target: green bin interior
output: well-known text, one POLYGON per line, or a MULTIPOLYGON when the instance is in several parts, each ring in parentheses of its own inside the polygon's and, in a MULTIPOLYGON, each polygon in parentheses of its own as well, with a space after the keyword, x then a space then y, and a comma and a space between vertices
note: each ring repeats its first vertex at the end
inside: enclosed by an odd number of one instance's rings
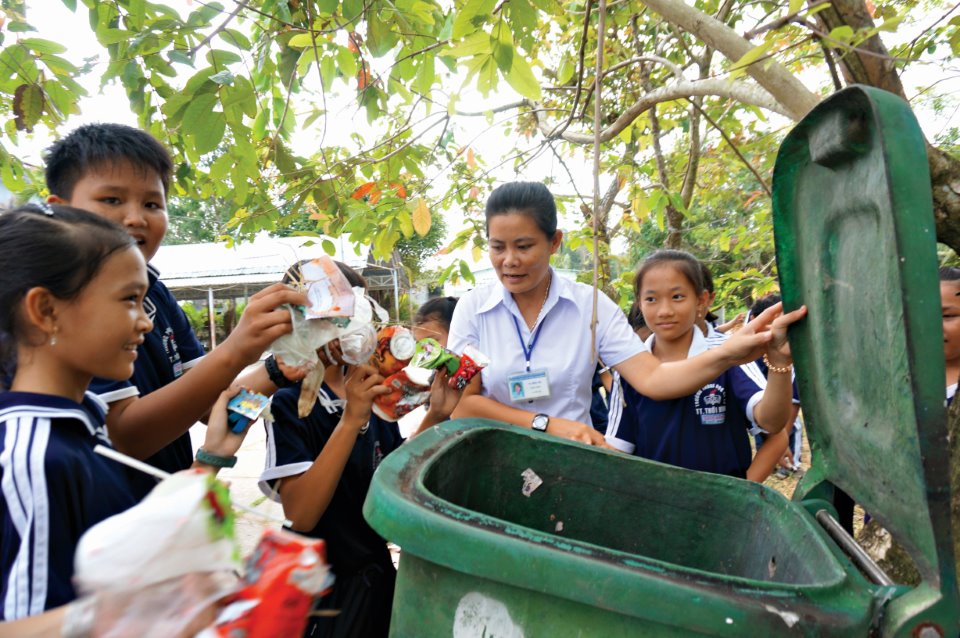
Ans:
POLYGON ((780 495, 762 486, 612 454, 591 454, 572 446, 557 446, 549 439, 529 437, 503 429, 484 429, 469 434, 432 460, 422 483, 437 498, 461 508, 562 538, 575 540, 652 561, 714 574, 784 584, 805 585, 836 582, 844 572, 819 536, 810 519, 788 505, 780 495), (523 495, 521 473, 530 467, 544 482, 528 497, 523 495))

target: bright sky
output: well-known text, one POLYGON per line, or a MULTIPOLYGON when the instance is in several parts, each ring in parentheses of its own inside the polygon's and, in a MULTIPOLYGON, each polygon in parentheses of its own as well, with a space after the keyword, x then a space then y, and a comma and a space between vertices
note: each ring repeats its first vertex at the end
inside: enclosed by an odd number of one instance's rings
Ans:
MULTIPOLYGON (((95 69, 82 82, 91 95, 82 102, 82 115, 71 117, 63 128, 64 133, 82 124, 97 121, 110 121, 136 125, 136 118, 129 110, 127 98, 119 84, 110 84, 100 90, 98 78, 107 64, 107 55, 97 42, 87 23, 87 10, 80 2, 76 14, 66 8, 61 0, 28 0, 28 20, 39 29, 38 36, 57 41, 68 47, 67 57, 76 64, 85 58, 97 58, 95 69)), ((496 164, 512 143, 499 132, 488 133, 485 118, 477 118, 464 123, 461 118, 458 125, 467 133, 457 138, 462 143, 468 143, 489 166, 496 164)), ((358 112, 355 103, 347 96, 329 98, 331 117, 326 140, 333 143, 346 143, 351 130, 370 132, 364 113, 358 112)), ((552 177, 557 181, 555 192, 571 196, 574 190, 564 170, 551 153, 547 152, 523 168, 523 178, 535 180, 552 177)), ((929 85, 938 80, 944 83, 936 87, 937 93, 950 95, 950 88, 957 88, 957 79, 934 63, 926 66, 914 65, 904 80, 909 95, 915 95, 917 86, 929 85)), ((933 137, 950 127, 959 125, 957 107, 941 116, 935 116, 931 110, 918 106, 918 118, 927 135, 933 137)), ((566 161, 577 181, 577 190, 589 197, 593 190, 592 161, 588 155, 590 148, 566 161)), ((459 103, 478 111, 515 100, 517 96, 504 81, 488 101, 476 93, 463 93, 459 103)), ((41 163, 40 153, 52 140, 41 133, 21 146, 22 155, 30 162, 41 163)), ((166 0, 165 4, 175 7, 184 17, 197 6, 189 0, 166 0)), ((319 143, 319 126, 316 137, 304 136, 299 140, 300 151, 306 154, 319 143)), ((513 161, 493 173, 500 180, 516 179, 512 167, 513 161)), ((446 215, 451 234, 457 230, 459 215, 446 215)), ((906 40, 914 34, 903 26, 897 36, 906 40)), ((579 215, 566 223, 567 227, 581 222, 579 215)), ((892 34, 883 34, 888 46, 893 40, 892 34)), ((932 20, 918 19, 919 29, 932 20)), ((438 186, 445 189, 444 176, 439 176, 438 186)), ((948 97, 957 106, 960 102, 948 97)), ((538 144, 535 138, 529 146, 538 144)))

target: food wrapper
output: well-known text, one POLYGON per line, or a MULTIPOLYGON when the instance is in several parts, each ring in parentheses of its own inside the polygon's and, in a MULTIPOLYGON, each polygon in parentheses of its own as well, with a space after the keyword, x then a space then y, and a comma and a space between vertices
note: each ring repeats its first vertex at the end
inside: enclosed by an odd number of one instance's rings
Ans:
MULTIPOLYGON (((408 367, 387 377, 383 384, 391 390, 390 394, 379 395, 375 398, 372 408, 373 412, 382 419, 389 421, 396 421, 429 400, 430 394, 430 383, 422 384, 415 383, 408 377, 408 367)), ((432 371, 426 371, 429 375, 432 371)))
POLYGON ((445 348, 436 340, 432 338, 425 338, 417 342, 416 351, 414 356, 410 362, 410 366, 432 370, 439 369, 443 367, 447 369, 448 374, 452 375, 455 374, 460 365, 460 359, 456 354, 445 348))
POLYGON ((354 313, 354 307, 355 299, 350 284, 336 263, 327 254, 320 257, 301 264, 300 269, 303 287, 311 305, 306 308, 307 319, 340 317, 350 318, 354 313))
POLYGON ((467 346, 460 358, 460 365, 454 374, 449 378, 448 382, 451 388, 458 390, 463 390, 473 377, 489 364, 489 358, 473 346, 467 346))
POLYGON ((371 362, 382 376, 389 377, 399 372, 410 362, 416 351, 416 342, 411 331, 405 327, 393 325, 382 328, 378 334, 378 343, 371 362))
POLYGON ((109 591, 123 591, 139 589, 193 572, 212 572, 238 569, 239 559, 234 540, 234 516, 226 487, 207 472, 200 470, 186 470, 172 475, 159 483, 141 503, 92 527, 81 537, 76 550, 74 583, 78 592, 83 595, 109 591))
POLYGON ((246 430, 248 426, 259 418, 262 413, 269 405, 270 399, 264 395, 252 392, 246 389, 242 389, 239 393, 230 400, 227 405, 229 423, 231 431, 239 434, 246 430))
POLYGON ((274 638, 280 636, 298 637, 302 635, 306 626, 313 599, 329 591, 334 580, 326 563, 324 541, 304 537, 281 530, 267 530, 246 564, 243 588, 232 596, 213 626, 198 634, 196 638, 274 638))

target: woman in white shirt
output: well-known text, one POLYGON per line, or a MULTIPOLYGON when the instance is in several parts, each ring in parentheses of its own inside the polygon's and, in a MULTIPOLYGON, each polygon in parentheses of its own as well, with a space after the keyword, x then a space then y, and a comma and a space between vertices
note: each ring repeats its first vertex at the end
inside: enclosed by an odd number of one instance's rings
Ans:
MULTIPOLYGON (((597 445, 605 445, 603 436, 589 425, 591 381, 596 364, 591 343, 592 287, 557 277, 548 260, 559 249, 563 233, 557 229, 556 204, 545 185, 529 181, 503 184, 492 193, 485 206, 490 259, 500 281, 471 291, 458 302, 450 328, 449 348, 460 353, 466 345, 473 345, 490 358, 490 364, 467 388, 453 416, 490 418, 597 445)), ((642 394, 661 400, 689 395, 731 366, 755 360, 770 349, 787 352, 786 327, 805 315, 805 307, 783 315, 779 305, 769 309, 721 345, 688 360, 661 363, 645 347, 631 329, 621 310, 601 292, 598 296, 596 343, 598 356, 642 394)))

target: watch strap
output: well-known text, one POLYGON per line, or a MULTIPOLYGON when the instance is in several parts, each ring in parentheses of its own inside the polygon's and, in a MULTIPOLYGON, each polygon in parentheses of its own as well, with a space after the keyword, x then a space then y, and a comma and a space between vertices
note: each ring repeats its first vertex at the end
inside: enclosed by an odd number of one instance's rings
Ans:
POLYGON ((270 381, 279 388, 288 387, 294 383, 287 379, 281 371, 274 355, 270 354, 264 361, 264 365, 270 381))
POLYGON ((219 468, 231 468, 235 466, 237 462, 237 457, 234 455, 227 457, 214 454, 208 452, 201 447, 197 450, 196 457, 197 461, 206 465, 219 468))

